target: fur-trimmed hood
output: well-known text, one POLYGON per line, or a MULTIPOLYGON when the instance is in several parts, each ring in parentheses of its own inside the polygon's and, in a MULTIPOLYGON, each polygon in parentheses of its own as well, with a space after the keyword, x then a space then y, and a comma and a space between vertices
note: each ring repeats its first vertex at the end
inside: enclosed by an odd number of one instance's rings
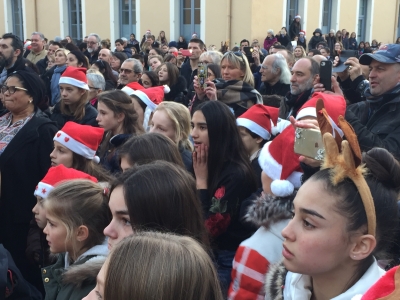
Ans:
POLYGON ((254 200, 252 205, 249 206, 247 213, 244 218, 248 222, 254 223, 257 227, 263 226, 269 228, 271 224, 276 223, 282 220, 289 219, 291 218, 293 205, 293 200, 295 196, 295 193, 287 197, 276 197, 263 193, 262 195, 254 200))
POLYGON ((279 263, 270 265, 268 272, 266 276, 265 285, 266 299, 275 300, 283 300, 283 291, 285 283, 286 276, 288 271, 282 262, 279 263))

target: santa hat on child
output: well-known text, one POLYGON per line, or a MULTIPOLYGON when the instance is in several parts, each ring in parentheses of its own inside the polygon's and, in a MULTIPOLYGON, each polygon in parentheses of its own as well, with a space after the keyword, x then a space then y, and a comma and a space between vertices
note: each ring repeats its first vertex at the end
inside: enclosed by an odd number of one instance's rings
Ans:
POLYGON ((238 126, 241 126, 246 128, 250 131, 256 134, 265 140, 270 140, 272 132, 271 131, 272 125, 277 122, 279 111, 279 109, 274 107, 270 107, 260 104, 256 104, 251 107, 236 120, 238 126))
POLYGON ((146 107, 144 114, 144 119, 143 126, 146 130, 147 129, 149 120, 151 114, 163 100, 164 98, 164 94, 170 93, 170 89, 168 85, 163 85, 165 86, 160 86, 152 87, 147 89, 137 90, 132 93, 131 96, 135 96, 141 100, 146 106, 146 107))
POLYGON ((304 30, 300 30, 299 34, 302 35, 304 35, 305 37, 306 33, 304 30))
POLYGON ((99 181, 95 178, 86 173, 77 170, 72 168, 68 168, 63 165, 59 165, 55 167, 51 167, 43 179, 37 184, 34 194, 35 196, 39 196, 43 198, 47 198, 48 194, 53 190, 55 186, 63 181, 77 179, 85 179, 90 180, 96 183, 99 181))
POLYGON ((301 16, 299 15, 297 15, 293 18, 296 19, 301 19, 301 16))
POLYGON ((59 84, 69 84, 77 87, 82 89, 89 90, 86 74, 87 69, 86 68, 72 67, 70 66, 66 68, 64 72, 61 76, 59 80, 59 84))
POLYGON ((145 88, 139 83, 137 82, 131 82, 121 89, 121 91, 123 91, 129 95, 127 96, 131 96, 136 90, 141 90, 145 88))
POLYGON ((81 125, 71 121, 66 123, 62 129, 56 133, 53 140, 58 142, 69 149, 75 153, 93 161, 99 163, 100 160, 98 156, 96 156, 96 152, 102 140, 104 133, 104 129, 87 125, 81 125))

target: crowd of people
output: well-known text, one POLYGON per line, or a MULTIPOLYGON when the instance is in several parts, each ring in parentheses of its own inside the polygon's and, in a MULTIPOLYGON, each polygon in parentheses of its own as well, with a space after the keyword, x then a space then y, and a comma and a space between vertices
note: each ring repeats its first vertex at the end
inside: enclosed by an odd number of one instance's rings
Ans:
POLYGON ((270 28, 263 43, 243 39, 238 47, 207 45, 195 33, 187 43, 181 35, 178 41, 169 41, 162 30, 156 39, 149 29, 139 41, 134 34, 111 41, 91 32, 78 46, 70 37, 47 40, 41 32, 34 32, 26 43, 10 32, 0 38, 0 179, 0 228, 1 284, 8 299, 150 299, 246 300, 257 299, 398 299, 400 279, 400 228, 399 219, 400 163, 400 45, 358 41, 354 32, 332 30, 325 34, 317 27, 309 41, 301 27, 301 16, 296 16, 287 31, 284 26, 276 36, 270 28), (330 89, 320 81, 320 67, 329 60, 333 65, 330 89), (316 156, 301 153, 299 144, 308 149, 321 148, 316 156), (305 132, 316 132, 318 140, 307 138, 305 132), (343 60, 343 50, 355 50, 343 60))

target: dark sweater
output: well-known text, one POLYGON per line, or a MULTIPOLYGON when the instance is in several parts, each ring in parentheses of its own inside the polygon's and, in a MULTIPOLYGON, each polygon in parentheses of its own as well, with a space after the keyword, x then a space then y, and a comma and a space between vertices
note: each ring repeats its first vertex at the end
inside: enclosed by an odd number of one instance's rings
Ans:
POLYGON ((98 124, 96 120, 97 114, 97 110, 88 102, 85 106, 85 114, 82 120, 77 120, 71 115, 65 115, 61 113, 60 104, 62 100, 55 105, 52 113, 50 119, 55 122, 58 128, 60 129, 64 126, 66 122, 71 121, 75 122, 82 125, 89 125, 93 126, 98 127, 98 124))

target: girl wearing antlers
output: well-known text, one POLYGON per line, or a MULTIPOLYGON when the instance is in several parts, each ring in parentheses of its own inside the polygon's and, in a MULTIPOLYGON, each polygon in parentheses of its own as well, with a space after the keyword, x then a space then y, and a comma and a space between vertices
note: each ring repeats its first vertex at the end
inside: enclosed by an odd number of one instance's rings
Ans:
POLYGON ((328 299, 341 300, 358 299, 386 272, 378 266, 376 259, 385 259, 393 251, 394 229, 398 227, 397 195, 400 184, 400 166, 390 153, 380 148, 375 148, 361 155, 357 139, 349 124, 341 116, 338 121, 347 141, 340 141, 337 130, 333 131, 322 103, 317 103, 318 121, 325 144, 325 159, 320 171, 307 180, 299 190, 294 200, 293 218, 282 232, 284 238, 283 249, 283 264, 271 267, 266 280, 266 299, 328 299))

